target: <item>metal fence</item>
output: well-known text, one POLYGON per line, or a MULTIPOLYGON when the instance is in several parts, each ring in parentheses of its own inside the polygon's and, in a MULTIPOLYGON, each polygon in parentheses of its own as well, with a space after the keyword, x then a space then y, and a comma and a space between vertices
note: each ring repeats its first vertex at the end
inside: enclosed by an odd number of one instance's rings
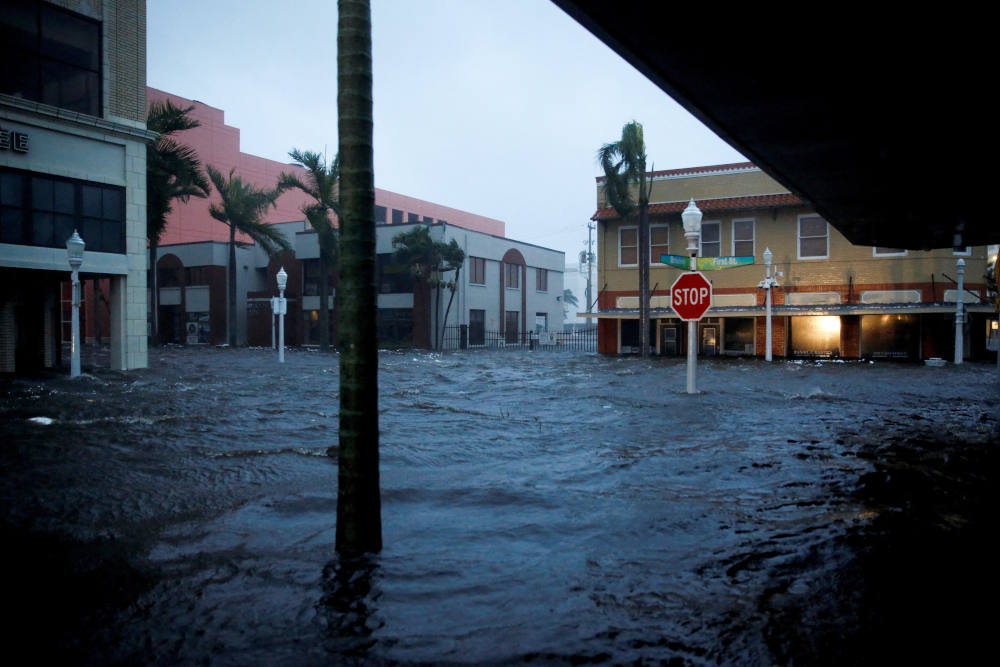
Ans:
POLYGON ((592 327, 571 332, 506 332, 486 330, 476 330, 466 325, 446 326, 442 336, 441 350, 469 349, 474 350, 524 350, 597 352, 597 327, 592 327))

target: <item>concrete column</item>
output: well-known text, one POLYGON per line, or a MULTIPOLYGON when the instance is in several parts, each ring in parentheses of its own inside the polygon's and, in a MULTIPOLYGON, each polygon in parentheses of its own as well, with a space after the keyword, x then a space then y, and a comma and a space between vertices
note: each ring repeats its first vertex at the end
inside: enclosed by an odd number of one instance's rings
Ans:
POLYGON ((128 354, 127 307, 126 301, 127 287, 127 278, 123 276, 113 276, 110 281, 110 365, 112 370, 128 370, 128 354))

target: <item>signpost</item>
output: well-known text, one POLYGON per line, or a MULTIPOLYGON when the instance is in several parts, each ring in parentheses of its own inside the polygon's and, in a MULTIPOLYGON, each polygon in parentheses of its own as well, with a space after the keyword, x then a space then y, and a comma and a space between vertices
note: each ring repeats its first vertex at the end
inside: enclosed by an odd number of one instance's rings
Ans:
POLYGON ((702 318, 711 305, 712 301, 712 285, 702 273, 694 271, 681 274, 671 287, 671 306, 680 319, 689 323, 688 330, 687 393, 696 393, 695 376, 697 326, 696 322, 702 318))

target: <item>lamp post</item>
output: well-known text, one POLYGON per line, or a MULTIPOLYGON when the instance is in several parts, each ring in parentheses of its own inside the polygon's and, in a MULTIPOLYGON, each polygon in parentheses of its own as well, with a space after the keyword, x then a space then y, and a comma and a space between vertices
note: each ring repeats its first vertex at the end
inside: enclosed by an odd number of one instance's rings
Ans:
MULTIPOLYGON (((682 220, 687 246, 690 256, 690 271, 697 271, 697 264, 698 242, 702 218, 702 213, 692 198, 682 214, 682 220)), ((697 322, 692 320, 688 322, 687 378, 687 393, 692 394, 696 393, 696 354, 697 322)))
POLYGON ((71 369, 70 378, 79 377, 81 373, 80 350, 80 323, 79 318, 80 300, 80 293, 79 270, 82 265, 85 243, 75 229, 73 233, 66 241, 68 260, 71 270, 72 294, 71 345, 71 369))
POLYGON ((766 334, 765 359, 768 363, 772 361, 772 301, 771 288, 779 285, 778 284, 772 273, 773 253, 767 247, 763 254, 764 262, 766 271, 764 280, 759 283, 757 286, 766 290, 766 334))
POLYGON ((279 322, 278 329, 278 359, 279 363, 284 363, 284 317, 287 312, 287 301, 284 296, 288 276, 282 266, 276 276, 279 292, 279 296, 277 301, 279 322))
POLYGON ((955 346, 954 363, 958 365, 963 363, 964 351, 963 353, 964 335, 963 327, 964 323, 964 285, 965 263, 964 259, 959 258, 957 262, 958 285, 956 301, 956 309, 955 324, 956 328, 955 335, 955 346))

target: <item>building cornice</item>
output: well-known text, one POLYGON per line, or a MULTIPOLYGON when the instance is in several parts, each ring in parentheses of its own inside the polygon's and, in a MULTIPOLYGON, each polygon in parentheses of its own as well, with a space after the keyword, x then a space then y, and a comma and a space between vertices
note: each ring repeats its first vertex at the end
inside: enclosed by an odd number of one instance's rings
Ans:
POLYGON ((134 124, 123 121, 113 121, 102 118, 68 110, 6 94, 0 93, 0 109, 7 107, 23 113, 27 113, 48 120, 55 120, 84 129, 91 130, 97 129, 103 132, 130 139, 148 142, 156 140, 160 134, 145 128, 144 124, 134 124))

